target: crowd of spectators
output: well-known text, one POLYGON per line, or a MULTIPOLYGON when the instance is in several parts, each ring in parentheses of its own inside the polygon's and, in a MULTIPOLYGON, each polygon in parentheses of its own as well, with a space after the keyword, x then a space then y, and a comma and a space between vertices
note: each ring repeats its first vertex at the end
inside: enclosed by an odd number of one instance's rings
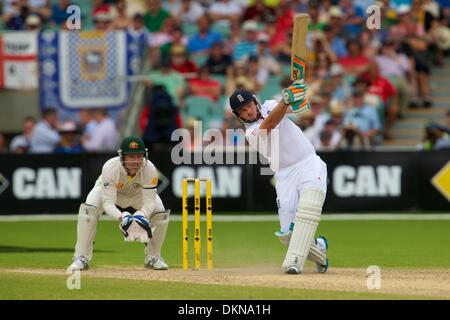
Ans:
POLYGON ((23 130, 21 134, 15 136, 11 141, 8 149, 3 142, 4 138, 0 133, 0 153, 25 154, 41 154, 46 153, 69 154, 73 154, 85 152, 111 152, 116 151, 119 140, 119 136, 117 127, 113 120, 108 116, 108 112, 104 108, 94 109, 88 109, 80 111, 79 118, 75 121, 71 119, 67 119, 63 121, 59 121, 58 112, 55 108, 47 108, 43 110, 41 120, 37 121, 32 117, 26 117, 23 121, 23 130))
MULTIPOLYGON (((296 12, 307 12, 311 18, 308 40, 309 54, 307 61, 306 79, 309 89, 308 95, 312 108, 310 112, 299 118, 292 118, 304 131, 318 150, 334 150, 343 148, 368 149, 391 138, 391 127, 413 107, 433 108, 433 100, 430 93, 429 77, 433 66, 442 66, 450 48, 450 3, 446 0, 325 0, 321 1, 293 0, 201 0, 133 0, 94 0, 91 14, 95 30, 126 30, 136 35, 144 35, 151 71, 145 82, 150 93, 146 95, 148 106, 141 120, 141 133, 156 136, 148 126, 161 130, 161 123, 167 121, 170 127, 189 126, 199 113, 214 115, 205 126, 226 129, 240 126, 230 112, 226 97, 238 88, 251 89, 260 99, 279 98, 279 89, 289 83, 291 53, 292 19, 296 12), (153 117, 156 110, 150 105, 153 88, 167 90, 167 103, 176 107, 179 115, 160 119, 153 117), (373 4, 378 5, 380 15, 379 28, 368 29, 366 9, 373 4), (188 104, 192 96, 207 99, 212 107, 203 110, 192 110, 204 106, 188 104)), ((16 150, 71 152, 109 150, 117 138, 117 128, 105 112, 93 111, 92 121, 84 119, 86 109, 80 117, 80 122, 57 124, 53 112, 45 112, 42 120, 36 124, 34 130, 27 129, 16 143, 16 150), (40 131, 40 140, 33 136, 40 131), (111 131, 115 134, 100 134, 111 131)), ((71 4, 70 0, 49 1, 45 0, 4 0, 3 21, 7 29, 16 30, 55 28, 65 29, 66 7, 71 4)), ((34 119, 25 119, 24 127, 34 125, 34 119)))

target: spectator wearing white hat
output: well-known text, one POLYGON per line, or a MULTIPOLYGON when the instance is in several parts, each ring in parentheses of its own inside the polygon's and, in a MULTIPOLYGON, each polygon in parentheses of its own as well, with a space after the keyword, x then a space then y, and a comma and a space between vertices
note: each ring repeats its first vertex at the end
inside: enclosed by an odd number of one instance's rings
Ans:
POLYGON ((71 120, 67 120, 60 126, 59 132, 61 136, 61 140, 57 147, 55 148, 54 153, 63 154, 71 154, 82 153, 83 149, 80 143, 80 132, 75 122, 71 120))
POLYGON ((40 16, 36 14, 32 14, 27 17, 25 22, 27 31, 38 31, 40 30, 42 26, 42 22, 40 16))
POLYGON ((243 26, 243 30, 245 33, 245 39, 237 43, 235 46, 233 54, 233 61, 239 61, 249 57, 257 54, 258 46, 257 40, 258 32, 258 24, 254 21, 250 20, 245 22, 243 26))
POLYGON ((342 11, 341 7, 334 5, 329 10, 329 18, 330 16, 329 24, 333 30, 335 34, 341 37, 343 37, 347 36, 347 35, 344 30, 344 24, 346 21, 346 16, 344 12, 342 11))
POLYGON ((337 101, 345 105, 350 100, 351 96, 351 88, 348 82, 344 80, 344 71, 341 65, 337 63, 335 63, 330 66, 330 69, 328 75, 328 81, 330 81, 331 96, 332 100, 337 101))

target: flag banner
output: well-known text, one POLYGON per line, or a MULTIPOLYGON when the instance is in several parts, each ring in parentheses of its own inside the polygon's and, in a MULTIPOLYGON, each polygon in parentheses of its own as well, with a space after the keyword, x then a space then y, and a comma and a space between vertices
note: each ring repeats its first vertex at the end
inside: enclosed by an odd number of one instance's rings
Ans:
POLYGON ((1 35, 0 46, 0 87, 7 89, 23 89, 27 90, 36 89, 38 85, 37 47, 37 34, 34 32, 6 32, 1 35))
POLYGON ((140 39, 128 37, 124 31, 106 32, 93 31, 85 32, 60 31, 47 31, 39 34, 40 88, 40 101, 41 109, 50 106, 67 110, 77 110, 85 108, 122 108, 128 104, 129 83, 126 78, 139 70, 136 61, 141 62, 142 53, 134 42, 140 39))

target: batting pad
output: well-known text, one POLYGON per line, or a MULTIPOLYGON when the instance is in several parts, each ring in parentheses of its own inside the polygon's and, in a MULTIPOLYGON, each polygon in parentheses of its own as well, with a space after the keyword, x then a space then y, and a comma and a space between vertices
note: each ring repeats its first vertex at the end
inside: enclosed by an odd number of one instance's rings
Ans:
POLYGON ((156 257, 161 257, 161 249, 164 242, 169 222, 170 214, 170 210, 166 210, 166 211, 154 213, 150 218, 150 222, 152 230, 153 237, 149 241, 145 249, 145 263, 147 263, 151 260, 156 257))
POLYGON ((322 265, 326 264, 326 254, 321 251, 318 247, 314 240, 313 241, 310 248, 307 259, 316 263, 318 263, 322 265))
POLYGON ((77 240, 75 248, 75 257, 83 256, 89 261, 91 260, 96 232, 99 216, 98 211, 96 207, 88 204, 82 203, 80 206, 79 210, 77 226, 77 240))
POLYGON ((283 263, 283 267, 285 270, 292 265, 296 265, 302 273, 304 265, 310 251, 311 245, 313 242, 315 233, 320 220, 325 194, 322 190, 315 188, 308 188, 301 191, 297 212, 295 219, 295 223, 291 239, 285 259, 283 263))

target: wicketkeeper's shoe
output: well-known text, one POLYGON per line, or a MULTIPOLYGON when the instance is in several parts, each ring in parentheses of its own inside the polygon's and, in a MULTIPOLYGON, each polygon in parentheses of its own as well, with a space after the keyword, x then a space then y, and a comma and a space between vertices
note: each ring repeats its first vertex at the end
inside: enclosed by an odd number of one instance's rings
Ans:
POLYGON ((157 270, 168 270, 169 267, 168 266, 161 257, 154 257, 148 262, 144 264, 144 267, 148 269, 157 270))
POLYGON ((89 268, 88 260, 83 256, 79 256, 74 258, 72 263, 69 268, 71 272, 72 271, 77 271, 88 270, 89 268))
MULTIPOLYGON (((323 236, 319 236, 315 241, 320 250, 325 254, 327 249, 328 249, 328 243, 327 239, 323 236)), ((316 268, 319 273, 326 273, 328 269, 329 264, 328 261, 328 257, 326 258, 326 262, 324 265, 317 263, 316 264, 316 268)))

